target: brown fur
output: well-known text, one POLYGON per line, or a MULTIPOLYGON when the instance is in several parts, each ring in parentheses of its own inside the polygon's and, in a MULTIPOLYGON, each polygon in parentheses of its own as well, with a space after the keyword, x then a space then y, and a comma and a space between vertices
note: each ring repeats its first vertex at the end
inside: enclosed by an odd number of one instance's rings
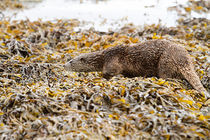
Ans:
POLYGON ((200 92, 207 92, 201 83, 199 78, 196 73, 191 59, 189 55, 185 49, 181 46, 166 40, 151 40, 146 42, 134 45, 131 47, 127 46, 123 46, 123 45, 110 48, 105 50, 92 53, 83 54, 73 59, 64 67, 68 70, 80 72, 103 71, 104 78, 108 79, 115 75, 121 74, 128 77, 134 77, 139 76, 150 77, 154 76, 160 78, 170 78, 185 79, 191 84, 193 88, 200 92))

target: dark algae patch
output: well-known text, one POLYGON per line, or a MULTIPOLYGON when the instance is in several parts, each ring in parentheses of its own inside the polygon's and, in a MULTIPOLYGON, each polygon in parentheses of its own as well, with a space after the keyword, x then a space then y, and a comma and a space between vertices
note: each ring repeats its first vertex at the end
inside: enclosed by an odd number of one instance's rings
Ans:
POLYGON ((87 53, 96 51, 123 44, 133 44, 154 39, 166 39, 183 45, 193 59, 195 69, 205 88, 209 92, 210 88, 209 83, 210 75, 209 62, 210 64, 209 51, 209 33, 210 23, 209 19, 201 18, 194 18, 182 17, 178 22, 176 27, 166 27, 160 24, 146 25, 140 28, 130 24, 125 26, 120 29, 107 32, 101 32, 93 29, 76 31, 75 28, 79 27, 82 23, 75 19, 68 20, 44 21, 40 20, 36 21, 23 20, 11 21, 3 18, 0 22, 0 139, 112 139, 189 139, 209 139, 210 129, 209 123, 210 119, 209 109, 210 101, 204 99, 203 95, 195 90, 185 81, 174 79, 159 79, 155 77, 147 78, 142 77, 126 78, 121 75, 115 76, 109 80, 104 79, 101 72, 92 72, 88 73, 80 72, 69 72, 64 69, 63 65, 71 59, 83 53, 87 53))

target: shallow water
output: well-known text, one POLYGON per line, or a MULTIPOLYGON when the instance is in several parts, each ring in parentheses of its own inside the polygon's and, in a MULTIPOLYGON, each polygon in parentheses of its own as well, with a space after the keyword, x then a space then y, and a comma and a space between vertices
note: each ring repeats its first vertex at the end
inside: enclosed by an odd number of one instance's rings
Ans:
MULTIPOLYGON (((13 19, 25 19, 27 18, 31 20, 37 20, 40 18, 43 20, 66 19, 77 19, 81 21, 87 21, 91 24, 86 25, 85 28, 89 28, 93 26, 97 30, 106 31, 111 28, 117 29, 123 25, 128 23, 132 23, 136 25, 152 24, 154 23, 156 24, 160 22, 164 25, 169 26, 176 26, 176 21, 179 17, 175 11, 167 11, 168 7, 174 6, 178 4, 186 4, 188 0, 102 0, 104 1, 98 0, 44 0, 40 2, 28 2, 25 4, 32 8, 25 9, 17 13, 16 17, 13 19)), ((210 14, 203 14, 191 13, 192 17, 201 17, 210 18, 210 14)), ((6 13, 9 14, 13 14, 13 10, 6 13)))

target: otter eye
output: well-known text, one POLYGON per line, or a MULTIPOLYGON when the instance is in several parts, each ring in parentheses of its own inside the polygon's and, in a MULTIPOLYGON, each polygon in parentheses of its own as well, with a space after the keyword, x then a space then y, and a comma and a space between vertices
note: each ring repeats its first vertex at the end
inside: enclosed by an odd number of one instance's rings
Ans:
POLYGON ((80 58, 80 61, 85 61, 85 59, 84 58, 80 58))

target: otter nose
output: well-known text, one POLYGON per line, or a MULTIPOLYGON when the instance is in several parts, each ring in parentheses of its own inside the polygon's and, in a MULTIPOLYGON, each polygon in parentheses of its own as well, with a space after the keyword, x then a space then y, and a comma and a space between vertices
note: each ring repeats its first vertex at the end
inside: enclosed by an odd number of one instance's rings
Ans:
POLYGON ((73 60, 69 60, 64 66, 64 69, 69 70, 70 66, 71 67, 73 60))
POLYGON ((68 68, 70 64, 70 62, 66 62, 68 63, 64 64, 64 69, 67 70, 68 70, 68 68))

